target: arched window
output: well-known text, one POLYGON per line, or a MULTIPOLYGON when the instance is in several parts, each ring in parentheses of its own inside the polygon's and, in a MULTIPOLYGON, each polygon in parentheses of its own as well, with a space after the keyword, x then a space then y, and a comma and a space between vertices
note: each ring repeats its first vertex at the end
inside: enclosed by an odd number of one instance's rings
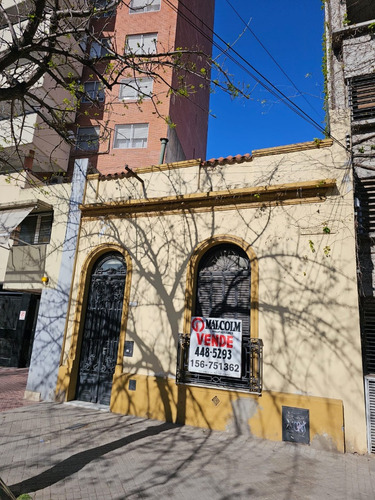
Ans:
POLYGON ((181 383, 227 387, 260 393, 259 373, 254 363, 254 344, 258 349, 257 356, 261 356, 261 341, 251 338, 251 264, 248 254, 238 245, 231 243, 222 243, 210 247, 197 262, 194 272, 195 280, 193 290, 191 333, 184 336, 180 349, 177 381, 181 383), (233 334, 229 333, 232 328, 233 334))
POLYGON ((241 319, 243 324, 242 336, 250 337, 250 306, 251 272, 250 261, 246 253, 236 245, 230 244, 223 244, 212 247, 201 259, 198 266, 196 290, 196 301, 193 315, 218 318, 230 318, 241 319))

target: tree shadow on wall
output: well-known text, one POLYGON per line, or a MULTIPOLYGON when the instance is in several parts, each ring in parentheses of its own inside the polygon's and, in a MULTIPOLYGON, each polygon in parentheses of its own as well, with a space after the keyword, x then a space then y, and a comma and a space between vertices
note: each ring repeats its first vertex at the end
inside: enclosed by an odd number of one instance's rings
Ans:
MULTIPOLYGON (((191 411, 210 429, 214 425, 207 404, 203 405, 189 386, 174 386, 178 338, 183 318, 187 266, 194 249, 204 240, 225 232, 238 235, 257 251, 261 278, 259 309, 261 320, 260 338, 265 338, 264 387, 269 390, 276 388, 277 392, 289 392, 326 394, 327 380, 335 392, 340 394, 340 382, 334 375, 339 368, 353 380, 361 381, 361 368, 352 361, 354 351, 358 356, 358 339, 354 339, 347 325, 347 320, 356 315, 356 304, 349 306, 344 294, 352 288, 350 271, 346 274, 345 267, 353 265, 341 252, 342 242, 353 229, 342 212, 341 198, 337 196, 325 211, 324 218, 332 218, 338 225, 337 230, 327 234, 316 232, 320 222, 314 223, 315 233, 311 232, 311 218, 323 219, 318 210, 323 210, 324 204, 315 204, 301 222, 298 205, 273 207, 266 205, 250 209, 237 208, 229 226, 225 219, 225 212, 194 213, 186 211, 177 215, 144 215, 138 218, 131 217, 120 220, 105 217, 94 223, 83 222, 81 250, 87 254, 101 243, 116 243, 128 251, 132 260, 133 272, 130 301, 139 305, 129 308, 126 337, 134 341, 138 353, 134 363, 125 363, 121 392, 127 392, 124 412, 136 415, 137 409, 126 387, 129 377, 150 373, 155 375, 154 386, 146 385, 144 415, 152 416, 156 398, 166 421, 186 423, 187 400, 191 411), (277 221, 281 213, 287 226, 281 227, 277 221), (152 328, 141 319, 152 317, 152 328)), ((250 414, 238 416, 233 411, 234 427, 239 433, 243 427, 242 418, 249 425, 250 414)), ((126 440, 120 440, 112 446, 119 447, 129 444, 126 440)), ((281 419, 280 408, 275 399, 274 410, 281 419)), ((351 404, 356 405, 354 391, 349 396, 351 404)), ((67 463, 74 474, 75 459, 67 463)), ((98 448, 100 453, 108 453, 106 446, 98 448)), ((56 477, 62 474, 62 469, 56 466, 56 477)), ((88 451, 82 458, 87 461, 91 457, 88 451)), ((114 394, 114 402, 124 394, 114 394)), ((167 430, 162 423, 160 432, 167 430)), ((294 467, 299 467, 297 458, 294 467)))

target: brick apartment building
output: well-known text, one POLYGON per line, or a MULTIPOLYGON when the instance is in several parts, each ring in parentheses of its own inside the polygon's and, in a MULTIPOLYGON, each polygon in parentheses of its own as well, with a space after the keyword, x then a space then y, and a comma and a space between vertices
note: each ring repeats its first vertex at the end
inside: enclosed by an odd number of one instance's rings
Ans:
MULTIPOLYGON (((205 159, 209 102, 209 86, 199 87, 203 80, 196 77, 188 76, 188 83, 199 90, 188 97, 172 94, 169 89, 179 87, 178 75, 171 67, 159 66, 152 75, 151 67, 141 74, 129 69, 129 73, 121 77, 111 90, 105 90, 90 68, 84 68, 81 81, 87 94, 83 99, 76 121, 76 135, 77 143, 71 154, 71 167, 76 158, 89 156, 91 165, 104 174, 123 172, 125 164, 131 168, 195 158, 205 159), (168 139, 164 157, 161 151, 166 142, 162 138, 168 139), (166 117, 177 126, 169 127, 166 117)), ((123 47, 125 54, 146 54, 167 53, 178 48, 196 50, 211 54, 212 45, 210 41, 214 15, 214 0, 181 2, 177 0, 131 0, 93 20, 92 28, 101 42, 93 42, 86 47, 87 52, 93 58, 102 56, 107 46, 121 54, 123 47)), ((96 68, 101 72, 107 71, 107 62, 98 61, 96 68)), ((196 56, 197 68, 204 67, 204 60, 196 56)))

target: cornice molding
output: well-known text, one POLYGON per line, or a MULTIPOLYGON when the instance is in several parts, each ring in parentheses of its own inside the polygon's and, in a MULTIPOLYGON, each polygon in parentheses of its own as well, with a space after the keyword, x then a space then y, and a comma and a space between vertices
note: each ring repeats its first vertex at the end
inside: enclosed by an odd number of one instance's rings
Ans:
POLYGON ((301 143, 292 144, 288 145, 269 148, 254 150, 252 151, 252 155, 254 158, 257 157, 288 153, 297 152, 313 149, 318 149, 330 147, 334 144, 332 139, 323 139, 319 140, 301 143))
POLYGON ((182 195, 144 199, 140 199, 112 202, 88 204, 81 204, 80 208, 84 217, 93 217, 104 215, 120 218, 172 214, 184 212, 200 212, 216 210, 226 210, 273 205, 296 204, 310 202, 320 202, 325 200, 328 191, 336 186, 336 179, 319 179, 315 180, 266 186, 251 187, 182 195))

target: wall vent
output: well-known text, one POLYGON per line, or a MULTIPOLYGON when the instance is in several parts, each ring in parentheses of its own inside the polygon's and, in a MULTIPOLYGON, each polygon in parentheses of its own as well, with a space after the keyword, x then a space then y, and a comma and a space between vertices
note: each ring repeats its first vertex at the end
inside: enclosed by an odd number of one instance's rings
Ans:
POLYGON ((368 452, 371 453, 375 453, 375 376, 365 376, 365 388, 366 406, 367 430, 368 452))

